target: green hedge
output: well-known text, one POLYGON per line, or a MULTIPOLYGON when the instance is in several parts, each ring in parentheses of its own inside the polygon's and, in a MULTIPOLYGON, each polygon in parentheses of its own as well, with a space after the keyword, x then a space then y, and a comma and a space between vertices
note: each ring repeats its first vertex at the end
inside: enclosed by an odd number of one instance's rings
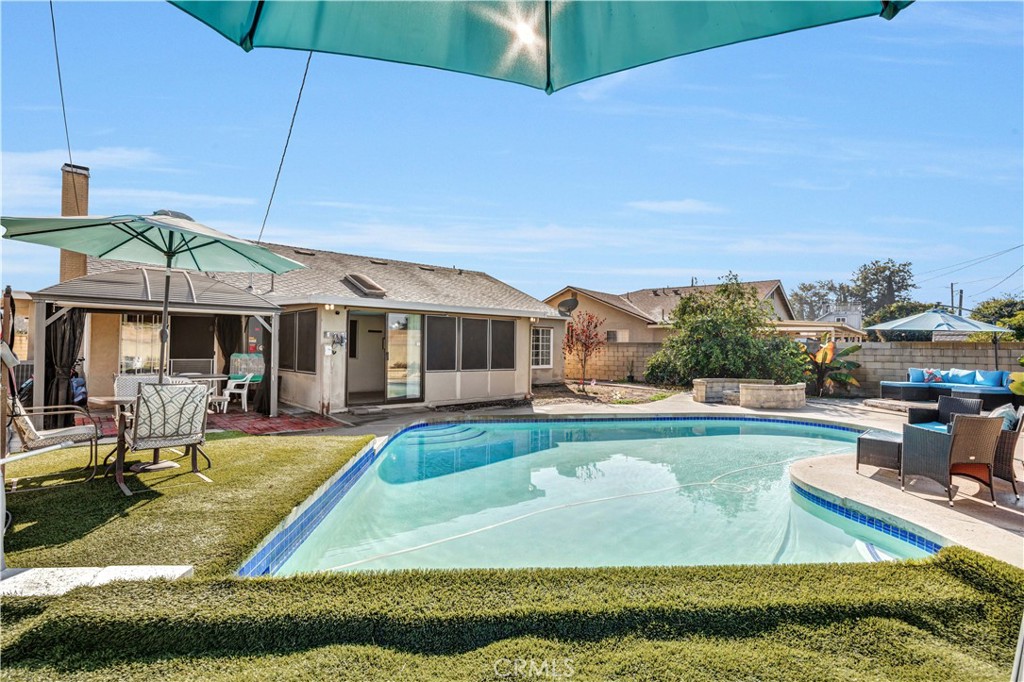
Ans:
POLYGON ((203 655, 277 654, 331 645, 371 645, 422 655, 456 655, 512 638, 534 637, 566 642, 594 642, 610 638, 639 637, 658 641, 687 637, 736 638, 761 637, 780 628, 826 629, 871 618, 896 621, 970 647, 978 639, 978 649, 999 665, 1010 665, 1013 642, 1006 639, 1008 612, 1004 607, 1023 608, 1024 573, 963 550, 947 551, 935 560, 880 564, 654 568, 433 571, 312 575, 281 579, 188 580, 173 583, 113 584, 99 590, 81 589, 57 599, 4 644, 4 663, 15 665, 100 665, 131 659, 139 651, 158 658, 203 655))

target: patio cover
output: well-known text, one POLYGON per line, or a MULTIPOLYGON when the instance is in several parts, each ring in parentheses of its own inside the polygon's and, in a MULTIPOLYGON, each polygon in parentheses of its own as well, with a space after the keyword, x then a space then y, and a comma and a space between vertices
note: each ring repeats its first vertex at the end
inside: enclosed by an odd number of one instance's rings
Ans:
MULTIPOLYGON (((44 358, 46 328, 73 308, 93 312, 161 313, 163 305, 165 273, 164 268, 145 268, 139 267, 97 273, 66 281, 29 294, 36 306, 32 338, 34 358, 44 358), (54 306, 49 312, 47 305, 54 306)), ((272 335, 272 348, 270 383, 271 416, 277 415, 277 344, 280 307, 257 295, 200 273, 172 269, 170 280, 169 313, 223 314, 255 317, 272 335)), ((33 405, 44 404, 45 369, 40 362, 36 370, 33 405)))

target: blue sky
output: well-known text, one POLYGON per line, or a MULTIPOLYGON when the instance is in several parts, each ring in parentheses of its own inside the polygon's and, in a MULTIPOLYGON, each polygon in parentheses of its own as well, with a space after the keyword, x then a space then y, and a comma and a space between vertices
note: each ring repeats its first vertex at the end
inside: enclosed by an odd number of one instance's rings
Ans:
MULTIPOLYGON (((522 86, 420 68, 315 54, 265 236, 266 240, 485 271, 541 298, 569 284, 609 291, 715 281, 730 269, 745 279, 781 278, 788 289, 804 281, 847 277, 859 265, 873 259, 911 260, 920 276, 919 300, 947 300, 950 280, 965 288, 967 302, 1022 288, 1021 272, 986 293, 1023 262, 1020 249, 952 275, 930 272, 1023 242, 1024 15, 1021 2, 913 4, 892 21, 869 18, 714 50, 633 70, 548 95, 522 86)), ((255 239, 264 214, 307 55, 274 49, 247 53, 167 3, 57 2, 56 18, 74 162, 92 168, 90 214, 118 214, 172 208, 229 233, 255 239)), ((0 4, 2 214, 58 215, 60 167, 67 160, 47 3, 0 4)), ((56 251, 3 241, 3 283, 32 291, 57 281, 56 251)))

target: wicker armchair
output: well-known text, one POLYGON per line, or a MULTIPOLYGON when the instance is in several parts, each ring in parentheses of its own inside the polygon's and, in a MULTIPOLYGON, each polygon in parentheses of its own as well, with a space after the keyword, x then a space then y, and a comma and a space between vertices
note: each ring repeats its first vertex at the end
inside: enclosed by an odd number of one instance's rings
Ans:
POLYGON ((155 384, 143 383, 138 385, 138 393, 132 414, 131 426, 124 434, 124 446, 119 450, 115 465, 116 481, 126 495, 132 494, 124 483, 123 476, 125 450, 133 452, 185 446, 185 456, 191 455, 192 471, 205 481, 210 482, 198 469, 198 457, 201 453, 208 467, 213 465, 201 446, 205 443, 207 415, 208 388, 198 384, 155 384))
POLYGON ((909 408, 908 413, 908 424, 914 424, 936 422, 950 425, 955 414, 980 415, 982 408, 982 401, 978 399, 968 399, 946 396, 939 396, 936 408, 909 408))
POLYGON ((1017 443, 1024 428, 1024 407, 1017 409, 1017 424, 1014 430, 1001 430, 997 444, 993 470, 993 476, 1010 482, 1017 500, 1021 498, 1018 491, 1014 467, 1014 456, 1017 443))
POLYGON ((901 490, 905 491, 907 477, 921 477, 930 479, 942 485, 949 498, 949 504, 953 507, 953 492, 951 481, 953 475, 969 477, 989 486, 992 505, 996 506, 992 477, 996 448, 1002 429, 1002 421, 986 417, 963 415, 954 416, 952 431, 948 434, 927 429, 908 424, 903 427, 903 446, 900 473, 901 490))

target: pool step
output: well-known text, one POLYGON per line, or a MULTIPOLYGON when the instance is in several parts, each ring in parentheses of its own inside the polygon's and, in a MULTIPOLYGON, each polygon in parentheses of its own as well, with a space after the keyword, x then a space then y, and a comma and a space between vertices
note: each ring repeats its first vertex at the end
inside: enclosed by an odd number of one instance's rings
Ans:
POLYGON ((476 427, 464 426, 455 426, 447 430, 436 429, 428 433, 417 433, 411 434, 417 444, 422 445, 446 445, 460 443, 464 443, 482 438, 487 434, 481 429, 476 427))

